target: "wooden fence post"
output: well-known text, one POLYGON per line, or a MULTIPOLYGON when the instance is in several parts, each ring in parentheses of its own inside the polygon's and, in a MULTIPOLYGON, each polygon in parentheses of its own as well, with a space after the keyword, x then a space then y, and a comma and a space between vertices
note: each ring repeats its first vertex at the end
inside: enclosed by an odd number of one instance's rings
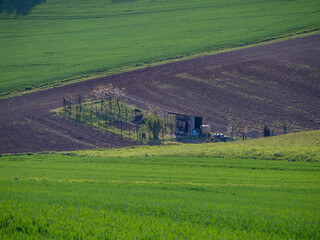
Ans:
POLYGON ((120 120, 121 128, 121 139, 122 137, 122 120, 120 120))
POLYGON ((136 127, 137 133, 137 141, 139 141, 139 127, 137 123, 136 127))

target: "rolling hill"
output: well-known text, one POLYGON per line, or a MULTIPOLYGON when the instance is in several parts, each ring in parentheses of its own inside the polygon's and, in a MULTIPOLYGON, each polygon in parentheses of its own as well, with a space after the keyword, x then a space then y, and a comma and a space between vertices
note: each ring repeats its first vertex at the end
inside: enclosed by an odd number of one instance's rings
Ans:
POLYGON ((71 94, 88 93, 98 85, 111 83, 121 88, 125 86, 126 98, 149 105, 155 105, 164 110, 203 116, 212 127, 211 132, 221 131, 225 133, 225 127, 235 122, 241 132, 248 125, 249 131, 254 130, 261 133, 265 125, 274 129, 275 134, 283 134, 283 124, 286 124, 288 132, 316 129, 320 129, 319 78, 320 74, 319 59, 319 42, 320 34, 306 37, 260 46, 156 66, 75 83, 0 101, 0 129, 2 136, 0 140, 0 153, 34 152, 45 151, 57 151, 128 146, 137 144, 112 135, 106 135, 93 129, 61 119, 53 115, 48 111, 61 107, 63 97, 71 94))
POLYGON ((304 1, 300 0, 269 1, 249 0, 233 0, 229 1, 219 0, 201 0, 197 1, 185 0, 172 1, 166 0, 125 0, 95 0, 91 1, 79 0, 52 0, 48 1, 32 1, 33 5, 21 5, 21 1, 2 1, 0 5, 0 44, 1 48, 0 63, 0 97, 15 92, 28 91, 41 87, 54 86, 70 80, 77 81, 83 77, 120 71, 145 64, 190 55, 201 52, 227 48, 260 42, 294 33, 317 29, 320 23, 319 19, 320 5, 317 0, 304 1))

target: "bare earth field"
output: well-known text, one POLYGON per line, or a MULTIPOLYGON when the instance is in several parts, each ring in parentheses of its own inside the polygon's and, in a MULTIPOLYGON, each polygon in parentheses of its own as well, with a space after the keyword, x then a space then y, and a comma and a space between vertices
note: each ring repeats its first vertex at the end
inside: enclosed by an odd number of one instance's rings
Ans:
POLYGON ((108 148, 138 145, 139 143, 122 139, 118 136, 110 134, 105 134, 93 129, 58 118, 48 111, 62 106, 62 97, 72 93, 85 93, 90 91, 98 85, 111 83, 120 87, 125 87, 127 96, 133 100, 152 105, 156 105, 165 110, 204 116, 209 124, 227 126, 231 121, 237 122, 239 126, 262 130, 265 125, 275 129, 275 133, 281 133, 285 121, 289 131, 315 129, 320 129, 320 34, 306 37, 255 47, 156 66, 68 85, 0 101, 0 153, 9 153, 74 150, 79 149, 108 148))

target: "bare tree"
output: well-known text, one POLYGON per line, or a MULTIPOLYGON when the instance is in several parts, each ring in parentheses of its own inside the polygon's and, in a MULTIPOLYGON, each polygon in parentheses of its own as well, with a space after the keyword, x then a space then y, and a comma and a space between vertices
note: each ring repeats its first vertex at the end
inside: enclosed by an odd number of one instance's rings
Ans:
POLYGON ((63 97, 63 103, 64 113, 67 113, 67 111, 69 115, 71 111, 71 100, 67 97, 63 97))

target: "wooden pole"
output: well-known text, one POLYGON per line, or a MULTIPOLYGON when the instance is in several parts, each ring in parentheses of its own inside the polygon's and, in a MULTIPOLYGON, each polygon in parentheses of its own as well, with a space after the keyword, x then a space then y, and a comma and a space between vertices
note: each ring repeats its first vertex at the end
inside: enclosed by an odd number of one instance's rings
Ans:
POLYGON ((130 127, 131 125, 129 121, 129 123, 129 140, 130 138, 130 127))
POLYGON ((122 120, 120 121, 121 125, 121 139, 122 137, 122 120))
POLYGON ((139 127, 137 123, 136 127, 137 133, 137 141, 139 141, 139 127))

